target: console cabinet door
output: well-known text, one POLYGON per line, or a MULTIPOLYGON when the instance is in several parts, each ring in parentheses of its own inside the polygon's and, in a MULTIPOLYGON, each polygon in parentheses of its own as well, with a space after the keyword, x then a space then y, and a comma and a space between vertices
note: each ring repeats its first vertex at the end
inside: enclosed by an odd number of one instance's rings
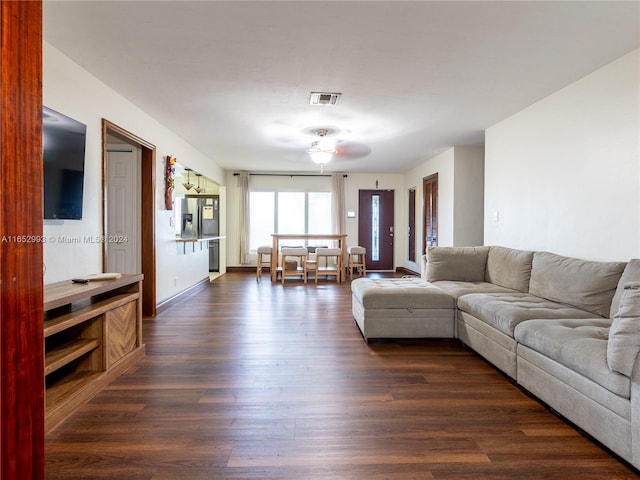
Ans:
POLYGON ((105 354, 105 359, 107 370, 127 354, 135 349, 137 342, 137 321, 138 301, 136 300, 116 308, 105 313, 104 339, 106 345, 105 354))

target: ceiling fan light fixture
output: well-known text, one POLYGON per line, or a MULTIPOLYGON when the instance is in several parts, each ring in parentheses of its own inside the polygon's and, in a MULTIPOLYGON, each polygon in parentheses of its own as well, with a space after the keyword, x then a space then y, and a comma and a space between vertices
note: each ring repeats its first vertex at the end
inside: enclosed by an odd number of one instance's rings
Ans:
POLYGON ((312 143, 311 147, 307 149, 307 152, 310 156, 313 162, 320 165, 322 173, 323 170, 323 165, 331 161, 333 155, 337 153, 337 150, 335 149, 334 142, 328 141, 324 138, 328 133, 328 129, 318 129, 313 132, 320 137, 320 139, 312 143))
POLYGON ((310 156, 313 162, 320 164, 325 164, 330 162, 333 156, 333 153, 326 151, 320 150, 315 151, 309 151, 310 156))

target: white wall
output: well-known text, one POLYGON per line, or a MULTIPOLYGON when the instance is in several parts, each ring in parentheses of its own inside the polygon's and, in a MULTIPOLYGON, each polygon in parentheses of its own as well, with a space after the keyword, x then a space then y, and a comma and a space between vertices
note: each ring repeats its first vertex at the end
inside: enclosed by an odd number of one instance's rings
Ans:
MULTIPOLYGON (((450 148, 445 151, 406 173, 404 177, 404 189, 415 188, 417 200, 416 215, 416 262, 411 262, 406 259, 401 263, 407 268, 416 272, 421 272, 422 241, 424 237, 423 220, 423 178, 438 173, 438 244, 444 246, 454 246, 454 240, 454 148, 450 148)), ((408 222, 404 228, 408 229, 408 222)))
POLYGON ((103 117, 156 146, 156 216, 157 298, 159 302, 193 285, 208 276, 208 251, 196 249, 196 253, 182 254, 182 248, 176 245, 174 228, 170 222, 174 212, 164 210, 164 156, 173 155, 182 163, 202 173, 214 181, 224 185, 224 173, 211 158, 200 152, 51 46, 45 42, 43 46, 43 103, 47 106, 86 124, 87 130, 83 219, 79 221, 45 221, 44 234, 49 241, 44 245, 45 284, 101 271, 102 265, 102 246, 98 243, 65 243, 59 238, 81 239, 102 234, 101 197, 102 193, 101 122, 103 117))
POLYGON ((454 211, 453 215, 454 227, 454 246, 474 246, 483 244, 484 214, 484 147, 454 147, 454 211))
MULTIPOLYGON (((411 271, 421 272, 422 240, 424 236, 423 227, 423 178, 438 173, 438 246, 468 246, 481 245, 483 241, 483 193, 484 149, 480 147, 452 147, 404 174, 405 190, 416 188, 417 203, 416 208, 416 262, 411 262, 406 259, 400 263, 411 271)), ((403 231, 407 231, 408 226, 406 222, 403 231)))
POLYGON ((639 58, 640 50, 636 50, 488 129, 486 133, 485 188, 485 244, 535 250, 547 250, 563 255, 598 260, 625 260, 640 256, 640 170, 639 149, 640 131, 639 58))

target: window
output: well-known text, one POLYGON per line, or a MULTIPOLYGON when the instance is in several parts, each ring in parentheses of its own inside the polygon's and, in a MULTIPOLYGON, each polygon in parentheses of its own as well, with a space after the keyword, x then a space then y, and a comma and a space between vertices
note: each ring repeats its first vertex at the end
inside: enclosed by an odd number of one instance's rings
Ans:
MULTIPOLYGON (((332 233, 332 221, 331 192, 308 192, 308 198, 307 219, 308 217, 307 233, 318 234, 328 234, 332 233)), ((308 245, 322 245, 329 246, 326 241, 318 240, 310 240, 308 245)))
POLYGON ((275 233, 306 233, 305 196, 305 192, 278 192, 276 196, 277 200, 277 207, 278 215, 276 221, 275 233))
MULTIPOLYGON (((272 245, 271 233, 332 234, 331 197, 331 192, 286 192, 250 192, 250 250, 255 251, 260 245, 272 245)), ((327 243, 313 239, 308 245, 318 245, 327 243)))
POLYGON ((376 262, 380 260, 380 195, 373 194, 371 198, 371 255, 372 261, 376 262))
POLYGON ((415 235, 416 219, 416 188, 414 187, 409 189, 408 204, 408 260, 414 262, 416 261, 416 239, 415 235))

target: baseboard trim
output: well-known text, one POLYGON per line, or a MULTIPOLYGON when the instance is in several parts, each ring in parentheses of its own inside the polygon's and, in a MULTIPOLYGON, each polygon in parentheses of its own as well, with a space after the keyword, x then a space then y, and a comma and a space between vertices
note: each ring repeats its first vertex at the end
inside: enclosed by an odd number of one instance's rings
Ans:
MULTIPOLYGON (((250 266, 227 266, 226 268, 226 272, 229 273, 256 273, 256 266, 252 266, 248 265, 250 266)), ((263 272, 268 270, 268 268, 263 268, 263 272)))
MULTIPOLYGON (((226 266, 226 273, 256 273, 256 266, 226 266)), ((395 273, 398 273, 410 275, 414 275, 419 277, 422 275, 418 272, 416 272, 405 267, 396 267, 395 273)), ((262 272, 268 272, 269 268, 264 268, 262 272)))
POLYGON ((404 267, 397 267, 396 269, 396 273, 400 273, 410 275, 414 275, 420 277, 421 275, 420 273, 416 272, 404 267))
POLYGON ((156 305, 156 313, 160 313, 170 307, 182 300, 185 295, 192 293, 195 291, 203 288, 211 282, 208 276, 200 281, 193 285, 187 288, 164 300, 156 305))

